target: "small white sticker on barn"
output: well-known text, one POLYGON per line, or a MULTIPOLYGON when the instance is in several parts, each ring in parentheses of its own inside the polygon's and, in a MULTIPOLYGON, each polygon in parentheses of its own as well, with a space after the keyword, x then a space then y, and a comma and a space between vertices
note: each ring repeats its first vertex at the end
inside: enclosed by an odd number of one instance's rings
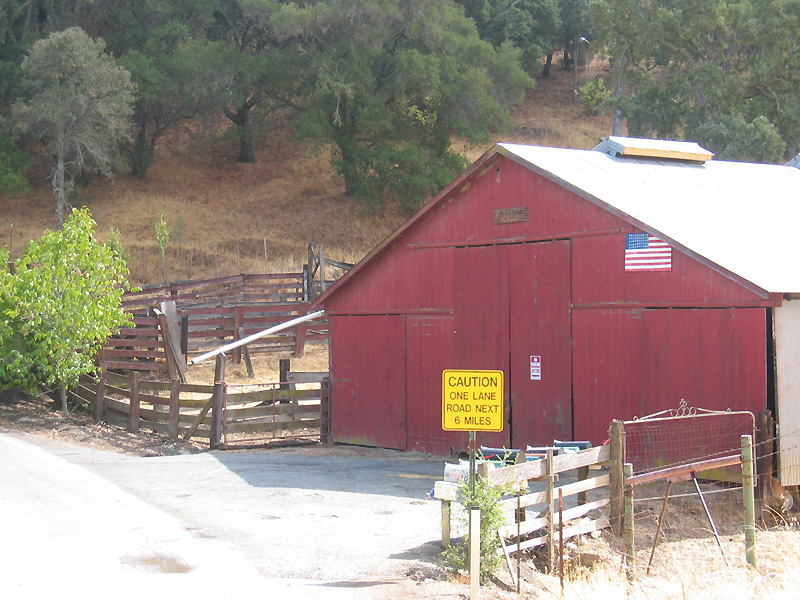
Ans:
POLYGON ((532 381, 538 381, 542 379, 542 373, 541 356, 535 355, 530 355, 530 377, 532 381))

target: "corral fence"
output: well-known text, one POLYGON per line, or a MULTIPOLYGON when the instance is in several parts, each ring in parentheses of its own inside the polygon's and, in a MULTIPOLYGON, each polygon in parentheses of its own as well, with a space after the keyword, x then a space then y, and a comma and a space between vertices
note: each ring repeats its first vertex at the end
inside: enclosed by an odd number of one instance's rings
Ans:
POLYGON ((310 302, 314 300, 320 295, 342 275, 351 269, 355 265, 330 259, 324 257, 324 246, 320 245, 316 253, 310 242, 308 248, 308 263, 304 265, 303 276, 303 284, 304 300, 310 302))
MULTIPOLYGON (((569 539, 610 527, 606 507, 611 503, 610 492, 611 477, 609 470, 613 463, 610 445, 557 455, 554 448, 549 448, 541 459, 524 461, 525 454, 520 452, 517 458, 525 462, 488 470, 488 463, 480 464, 479 475, 486 478, 490 486, 511 490, 511 496, 499 502, 499 506, 507 515, 508 524, 497 530, 503 555, 512 577, 517 579, 522 551, 545 546, 548 566, 553 573, 558 564, 559 548, 569 539), (517 557, 517 569, 512 566, 512 556, 517 557)), ((442 546, 449 547, 451 539, 451 503, 458 500, 458 485, 439 482, 435 489, 435 498, 442 500, 442 546)))
MULTIPOLYGON (((185 380, 185 369, 189 357, 241 339, 307 313, 310 304, 304 300, 303 274, 276 274, 245 275, 200 281, 178 283, 126 293, 122 306, 132 314, 134 326, 121 329, 109 339, 99 356, 101 368, 111 371, 145 371, 159 373, 169 378, 185 380)), ((302 356, 306 342, 327 342, 328 322, 322 318, 310 324, 304 323, 260 339, 233 351, 232 358, 238 364, 252 352, 291 352, 296 356, 302 356)))
POLYGON ((207 439, 211 448, 229 448, 268 444, 279 441, 302 439, 327 443, 329 416, 329 378, 327 373, 289 372, 286 381, 243 385, 228 385, 224 379, 224 357, 219 356, 214 385, 183 384, 177 379, 166 382, 148 380, 138 371, 125 375, 109 372, 102 373, 98 382, 85 377, 72 392, 94 407, 96 418, 127 429, 133 433, 145 429, 186 441, 192 438, 207 439))

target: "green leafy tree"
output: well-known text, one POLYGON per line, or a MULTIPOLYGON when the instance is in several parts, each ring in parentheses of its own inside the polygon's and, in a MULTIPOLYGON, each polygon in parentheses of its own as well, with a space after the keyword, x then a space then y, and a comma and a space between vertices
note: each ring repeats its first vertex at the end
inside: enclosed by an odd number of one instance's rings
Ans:
POLYGON ((800 61, 796 47, 800 29, 800 0, 668 0, 596 0, 594 18, 615 64, 618 83, 616 105, 619 115, 613 132, 619 133, 623 114, 627 119, 628 131, 636 136, 686 137, 706 145, 722 158, 772 163, 795 153, 800 136, 800 61))
POLYGON ((0 389, 16 389, 34 394, 54 387, 75 385, 82 375, 96 371, 95 357, 105 340, 121 326, 130 326, 130 318, 121 307, 121 297, 128 285, 126 278, 128 270, 124 262, 109 246, 95 240, 94 223, 87 209, 73 211, 60 231, 46 233, 40 240, 30 242, 25 255, 17 261, 14 274, 8 267, 8 250, 0 248, 0 389))
POLYGON ((764 116, 775 126, 786 146, 785 156, 794 157, 800 150, 800 52, 797 45, 800 38, 800 0, 752 0, 757 21, 753 36, 757 43, 751 46, 756 50, 751 57, 748 93, 751 97, 748 109, 749 116, 764 116))
POLYGON ((505 42, 511 42, 522 51, 526 65, 530 65, 539 60, 551 51, 561 25, 557 0, 458 0, 458 4, 463 6, 467 15, 475 21, 481 38, 498 47, 505 42))
POLYGON ((716 157, 724 160, 769 163, 781 162, 785 152, 785 145, 777 128, 763 115, 749 122, 743 115, 728 115, 714 121, 705 122, 696 127, 688 134, 694 139, 700 140, 706 148, 715 153, 716 157))
POLYGON ((156 146, 166 132, 186 121, 212 110, 216 105, 218 93, 225 82, 223 73, 211 66, 218 64, 218 46, 207 38, 207 31, 213 22, 216 0, 131 0, 123 3, 110 0, 97 0, 98 17, 93 27, 107 40, 110 49, 131 75, 137 86, 134 120, 135 132, 130 154, 131 171, 135 177, 145 179, 154 161, 156 146))
POLYGON ((310 93, 295 125, 301 138, 311 141, 317 149, 331 149, 335 170, 344 180, 346 193, 376 202, 391 198, 412 206, 448 183, 465 167, 465 159, 451 149, 454 136, 469 143, 485 143, 493 132, 510 126, 509 110, 522 100, 532 81, 520 67, 520 52, 508 43, 496 49, 480 39, 474 24, 455 3, 445 0, 333 0, 322 3, 284 6, 271 19, 272 26, 305 57, 306 66, 301 74, 310 93))
POLYGON ((72 28, 36 42, 22 64, 26 96, 15 103, 13 113, 16 131, 42 141, 55 163, 52 175, 52 183, 56 199, 56 227, 62 228, 74 179, 86 168, 108 176, 120 166, 119 157, 120 142, 128 138, 134 89, 128 72, 114 62, 113 58, 104 53, 104 44, 101 40, 95 41, 79 28, 72 28))
POLYGON ((15 193, 29 191, 30 187, 29 183, 26 177, 26 173, 30 165, 27 155, 13 142, 9 136, 0 133, 0 192, 15 193))
POLYGON ((155 224, 155 235, 159 254, 162 273, 165 285, 168 283, 168 278, 165 263, 165 257, 170 235, 170 229, 162 211, 159 219, 155 224))
POLYGON ((210 38, 219 42, 217 60, 208 65, 225 83, 219 87, 219 103, 224 114, 232 123, 240 144, 238 162, 251 163, 256 161, 254 137, 280 112, 288 108, 296 108, 295 100, 298 94, 296 86, 299 80, 296 74, 301 67, 302 56, 281 46, 268 20, 280 5, 270 0, 220 0, 219 7, 215 12, 215 22, 210 29, 210 38))

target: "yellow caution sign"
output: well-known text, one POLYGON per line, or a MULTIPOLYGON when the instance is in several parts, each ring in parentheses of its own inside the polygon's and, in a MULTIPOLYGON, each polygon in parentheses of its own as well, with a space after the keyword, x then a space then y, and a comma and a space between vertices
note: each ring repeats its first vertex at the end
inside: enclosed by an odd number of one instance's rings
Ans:
POLYGON ((442 428, 446 431, 502 431, 504 426, 504 375, 502 371, 490 370, 444 370, 442 382, 443 397, 442 428))

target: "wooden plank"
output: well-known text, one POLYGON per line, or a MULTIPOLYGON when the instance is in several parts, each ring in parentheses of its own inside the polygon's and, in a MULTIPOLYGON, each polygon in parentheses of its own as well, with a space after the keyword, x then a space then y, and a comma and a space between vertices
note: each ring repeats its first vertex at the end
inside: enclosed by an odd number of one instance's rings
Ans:
MULTIPOLYGON (((606 517, 602 516, 595 520, 590 520, 564 529, 563 534, 565 540, 581 535, 589 533, 610 527, 609 521, 606 517)), ((507 549, 510 554, 523 550, 531 549, 542 546, 548 543, 549 537, 545 535, 525 541, 520 544, 507 545, 507 549)), ((559 539, 558 531, 554 532, 553 543, 558 543, 559 539)))
MULTIPOLYGON (((298 358, 302 357, 304 352, 307 324, 306 322, 301 322, 294 328, 295 338, 295 350, 294 355, 298 358)), ((306 316, 309 306, 308 302, 301 304, 298 316, 306 316)))
POLYGON ((647 473, 632 476, 627 479, 627 485, 637 485, 661 479, 667 479, 701 471, 741 464, 741 455, 731 455, 695 462, 690 464, 675 466, 647 473))
POLYGON ((625 485, 623 471, 626 455, 626 435, 623 421, 613 421, 609 429, 612 465, 611 466, 611 526, 615 535, 620 536, 623 530, 624 502, 624 491, 625 485))
POLYGON ((610 475, 602 475, 595 477, 582 480, 559 487, 558 489, 562 491, 564 497, 566 497, 587 492, 601 487, 610 485, 611 478, 610 475))
POLYGON ((167 367, 166 363, 160 362, 147 363, 143 362, 132 362, 110 361, 105 364, 108 369, 128 370, 135 371, 135 370, 144 371, 165 372, 167 371, 167 367))
POLYGON ((308 400, 318 400, 320 396, 320 389, 298 390, 262 390, 250 392, 235 393, 231 393, 229 388, 228 403, 229 406, 246 403, 272 403, 273 401, 308 400))
POLYGON ((99 352, 100 356, 99 360, 101 367, 100 377, 97 386, 94 401, 94 409, 95 407, 94 415, 97 422, 101 421, 104 410, 105 392, 106 372, 107 366, 102 357, 102 348, 99 352))
POLYGON ((136 358, 149 359, 153 360, 162 356, 162 353, 152 350, 138 350, 108 346, 104 346, 104 354, 107 360, 121 358, 136 358))
POLYGON ((556 474, 581 468, 609 461, 611 457, 610 446, 604 445, 577 452, 558 455, 554 457, 554 471, 556 474))
POLYGON ((173 378, 171 382, 171 386, 169 404, 169 429, 168 433, 169 437, 174 439, 178 437, 178 427, 180 416, 180 380, 177 378, 173 378))
POLYGON ((197 430, 197 429, 206 416, 208 412, 211 408, 214 400, 212 396, 205 404, 203 408, 184 436, 184 441, 187 441, 197 430))
MULTIPOLYGON (((577 494, 582 493, 605 486, 610 484, 610 475, 602 475, 600 476, 557 487, 556 491, 561 490, 564 498, 577 494)), ((547 501, 546 491, 541 491, 523 495, 520 498, 520 507, 526 507, 543 503, 547 501)), ((498 503, 502 510, 509 511, 516 509, 517 503, 517 498, 509 498, 498 503)))
POLYGON ((224 417, 225 394, 226 392, 224 379, 225 379, 225 356, 221 354, 216 357, 214 382, 215 388, 212 407, 212 418, 210 434, 210 447, 214 449, 218 448, 220 444, 223 431, 224 417))
POLYGON ((139 429, 140 397, 139 398, 140 375, 138 372, 133 374, 131 381, 129 425, 128 430, 133 433, 137 433, 139 429))
POLYGON ((315 383, 323 381, 325 379, 330 377, 330 372, 288 372, 287 381, 291 383, 315 383))
POLYGON ((161 348, 161 342, 157 337, 151 338, 139 338, 132 338, 120 339, 110 338, 107 343, 106 347, 113 349, 136 348, 148 348, 146 349, 161 348))
POLYGON ((164 318, 162 322, 162 328, 165 338, 165 351, 170 354, 177 369, 179 377, 183 383, 186 379, 186 356, 181 352, 180 323, 177 312, 176 305, 174 301, 161 302, 161 308, 164 318))
MULTIPOLYGON (((550 517, 548 515, 528 520, 520 524, 512 523, 499 528, 499 532, 506 537, 516 537, 518 529, 521 535, 525 535, 536 531, 540 529, 547 529, 550 517)), ((564 523, 580 518, 592 511, 606 506, 610 503, 610 499, 606 498, 593 502, 571 508, 562 512, 562 516, 564 523)), ((558 511, 554 511, 553 516, 553 532, 559 526, 558 511)), ((557 532, 553 535, 557 538, 557 532)))
MULTIPOLYGON (((250 355, 249 350, 246 344, 241 348, 243 358, 244 358, 247 371, 248 375, 248 378, 254 378, 254 373, 251 359, 250 355)), ((239 335, 239 340, 247 336, 243 327, 238 327, 239 335)))
POLYGON ((307 416, 313 418, 319 418, 319 404, 313 404, 294 407, 291 405, 282 405, 273 407, 261 408, 245 408, 231 409, 230 406, 226 412, 226 418, 228 423, 250 419, 261 419, 265 420, 288 415, 296 415, 298 419, 307 416))
MULTIPOLYGON (((237 433, 273 432, 272 426, 267 427, 263 424, 259 423, 236 423, 227 425, 227 434, 237 433)), ((275 425, 280 425, 274 428, 275 431, 304 429, 311 428, 317 428, 321 425, 319 419, 313 419, 315 420, 281 422, 275 425)))

